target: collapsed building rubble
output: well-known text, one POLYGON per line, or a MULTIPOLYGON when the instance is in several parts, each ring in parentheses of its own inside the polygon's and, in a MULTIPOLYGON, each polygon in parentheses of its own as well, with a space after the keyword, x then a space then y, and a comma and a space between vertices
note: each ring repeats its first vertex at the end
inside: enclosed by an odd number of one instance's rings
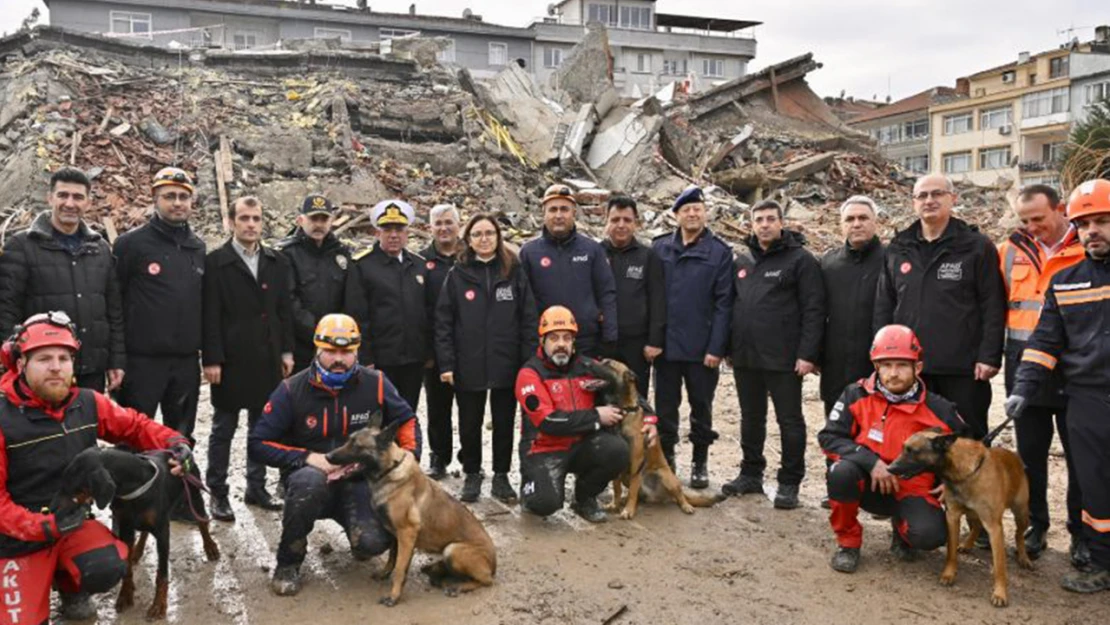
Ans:
MULTIPOLYGON (((912 180, 875 151, 868 138, 845 126, 807 86, 805 75, 821 66, 808 54, 690 96, 671 83, 639 103, 619 100, 605 28, 592 28, 548 85, 539 85, 515 64, 486 81, 433 62, 442 41, 417 37, 370 49, 352 49, 337 42, 289 42, 280 52, 170 51, 46 27, 0 39, 0 238, 27 224, 44 203, 47 172, 66 163, 82 168, 95 180, 93 224, 112 237, 145 221, 150 210, 150 176, 165 164, 198 172, 197 231, 212 243, 223 237, 227 203, 246 192, 259 196, 271 211, 268 236, 277 238, 290 230, 301 196, 322 190, 344 209, 337 225, 343 236, 362 240, 373 234, 365 209, 388 196, 400 196, 423 208, 450 201, 469 214, 482 209, 498 212, 514 242, 533 236, 541 225, 537 197, 544 186, 559 179, 577 188, 583 206, 581 228, 596 236, 603 234, 603 204, 612 193, 628 193, 641 202, 647 237, 671 230, 670 202, 687 184, 705 185, 716 231, 736 243, 748 234, 744 208, 763 198, 779 199, 787 209, 788 226, 805 231, 815 251, 839 244, 836 208, 849 195, 868 193, 886 210, 886 229, 908 224, 912 180)), ((1011 188, 966 191, 963 214, 995 235, 1011 188)), ((428 237, 426 227, 417 225, 413 247, 428 237)))

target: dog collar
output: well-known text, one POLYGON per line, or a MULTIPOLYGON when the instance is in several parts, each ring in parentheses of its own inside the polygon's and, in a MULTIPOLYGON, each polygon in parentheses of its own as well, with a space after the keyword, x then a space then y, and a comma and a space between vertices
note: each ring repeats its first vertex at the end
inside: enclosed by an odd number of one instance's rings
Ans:
POLYGON ((380 481, 386 476, 400 466, 404 461, 404 457, 402 459, 393 464, 390 468, 375 477, 375 481, 380 481))
POLYGON ((974 469, 969 473, 958 481, 953 482, 955 483, 961 483, 966 481, 972 478, 982 467, 984 463, 986 458, 986 454, 982 455, 979 460, 979 461, 974 469))
POLYGON ((149 491, 157 480, 161 473, 161 469, 158 463, 148 456, 139 456, 149 462, 155 470, 153 477, 137 489, 125 495, 119 495, 114 498, 125 501, 134 500, 149 491))

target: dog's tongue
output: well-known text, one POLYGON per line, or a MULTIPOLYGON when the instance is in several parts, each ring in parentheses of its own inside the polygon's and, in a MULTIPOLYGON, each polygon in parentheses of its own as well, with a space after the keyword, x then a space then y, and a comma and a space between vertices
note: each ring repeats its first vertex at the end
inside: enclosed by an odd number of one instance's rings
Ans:
POLYGON ((343 466, 341 470, 330 473, 328 475, 327 481, 332 482, 347 478, 361 471, 363 467, 360 463, 351 464, 343 466))

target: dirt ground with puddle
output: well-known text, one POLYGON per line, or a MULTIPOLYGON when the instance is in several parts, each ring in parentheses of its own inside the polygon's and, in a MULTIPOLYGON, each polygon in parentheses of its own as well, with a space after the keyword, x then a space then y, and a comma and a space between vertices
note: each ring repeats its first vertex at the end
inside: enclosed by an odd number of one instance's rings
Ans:
MULTIPOLYGON (((418 555, 400 604, 391 609, 377 604, 388 586, 369 577, 385 558, 356 563, 337 524, 322 520, 311 537, 302 591, 295 599, 272 596, 268 584, 280 529, 280 514, 242 505, 245 414, 233 455, 232 501, 238 520, 234 525, 213 523, 224 558, 215 564, 205 561, 199 535, 187 525, 174 524, 168 623, 307 623, 476 624, 578 624, 857 623, 1093 623, 1109 604, 1107 595, 1079 596, 1064 592, 1056 582, 1069 570, 1063 501, 1066 473, 1058 442, 1051 459, 1050 501, 1053 517, 1049 551, 1037 561, 1035 571, 1021 571, 1009 557, 1011 606, 1002 610, 990 607, 990 552, 962 555, 956 586, 945 589, 936 582, 943 564, 943 550, 928 553, 912 564, 897 563, 888 555, 889 523, 862 515, 865 530, 862 568, 854 575, 837 574, 827 565, 835 543, 820 501, 824 491, 824 462, 815 442, 824 418, 813 379, 806 382, 805 412, 811 435, 807 455, 808 475, 802 486, 802 509, 777 511, 766 497, 732 499, 688 517, 673 505, 642 506, 636 519, 591 526, 565 510, 544 521, 488 499, 489 479, 473 510, 485 524, 499 550, 496 585, 454 598, 444 596, 415 571, 429 556, 418 555)), ((731 373, 725 373, 717 393, 715 426, 722 436, 711 451, 712 489, 734 476, 739 466, 739 411, 731 373)), ((152 595, 155 554, 150 545, 136 574, 136 607, 121 616, 114 611, 115 592, 98 597, 99 623, 141 623, 152 595)), ((199 458, 203 460, 212 411, 204 387, 198 421, 199 458)), ((773 478, 779 456, 777 429, 771 417, 768 440, 769 475, 773 478)), ((680 478, 688 477, 689 445, 679 450, 680 478)), ((992 423, 1001 421, 1002 390, 997 382, 992 423)), ((452 493, 462 487, 457 474, 442 483, 452 493)), ((1013 450, 1012 430, 1003 434, 999 443, 1013 450)))

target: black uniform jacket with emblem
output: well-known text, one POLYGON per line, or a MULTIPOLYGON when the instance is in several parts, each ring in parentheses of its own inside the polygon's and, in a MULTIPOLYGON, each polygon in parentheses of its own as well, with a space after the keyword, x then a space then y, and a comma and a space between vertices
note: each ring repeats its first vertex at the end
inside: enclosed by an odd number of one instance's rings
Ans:
POLYGON ((376 245, 354 255, 348 271, 345 302, 346 310, 359 324, 363 336, 360 351, 360 363, 380 367, 405 365, 426 362, 431 356, 430 325, 428 315, 434 295, 426 288, 427 276, 426 259, 405 249, 400 259, 388 255, 376 245))
POLYGON ((647 345, 662 348, 665 340, 666 320, 666 285, 662 261, 654 251, 633 238, 629 245, 618 249, 607 239, 601 243, 607 254, 616 283, 618 330, 619 340, 644 340, 647 345))
POLYGON ((328 234, 319 246, 299 227, 295 234, 279 242, 275 247, 286 255, 292 266, 292 285, 295 350, 296 361, 301 364, 311 361, 315 352, 313 340, 316 324, 324 315, 342 312, 347 271, 350 261, 350 249, 332 234, 328 234))

